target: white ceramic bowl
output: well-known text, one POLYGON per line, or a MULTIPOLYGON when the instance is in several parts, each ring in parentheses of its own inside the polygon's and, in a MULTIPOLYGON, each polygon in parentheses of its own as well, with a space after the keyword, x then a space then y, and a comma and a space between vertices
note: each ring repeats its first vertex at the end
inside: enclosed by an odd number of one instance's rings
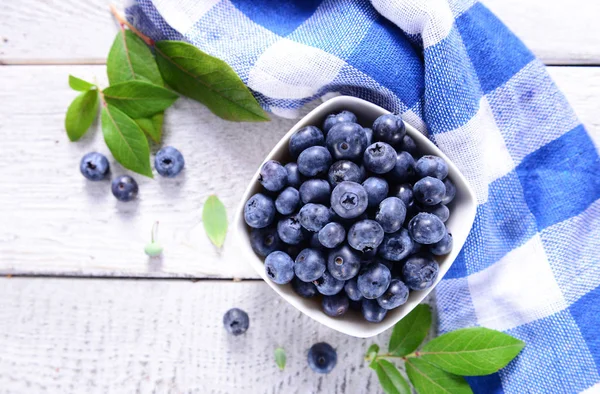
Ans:
MULTIPOLYGON (((259 275, 284 299, 299 310, 317 321, 333 329, 352 336, 364 338, 374 336, 390 328, 405 316, 427 296, 448 271, 462 247, 472 226, 476 212, 476 199, 474 193, 464 177, 457 168, 431 141, 412 126, 406 124, 407 134, 413 138, 422 154, 432 154, 443 158, 447 162, 449 169, 449 178, 456 184, 457 193, 455 198, 449 206, 451 214, 446 224, 448 230, 453 236, 453 249, 449 255, 437 257, 441 269, 433 286, 424 291, 411 291, 407 302, 400 307, 390 311, 382 322, 376 324, 365 321, 359 313, 352 311, 339 318, 328 317, 321 309, 321 304, 313 299, 306 299, 299 296, 293 291, 291 284, 279 285, 272 282, 265 273, 263 258, 255 254, 251 247, 249 238, 250 228, 245 224, 243 212, 245 203, 252 195, 260 191, 262 187, 257 180, 259 175, 259 167, 245 193, 237 211, 233 227, 235 242, 235 247, 239 248, 242 258, 251 264, 259 275)), ((288 142, 293 133, 304 126, 313 125, 320 127, 328 114, 348 110, 356 114, 360 124, 369 125, 378 117, 389 112, 381 107, 358 98, 346 96, 338 96, 323 103, 298 122, 278 143, 265 159, 265 161, 273 159, 285 163, 289 162, 288 142)), ((455 302, 455 300, 447 299, 440 302, 455 302)))

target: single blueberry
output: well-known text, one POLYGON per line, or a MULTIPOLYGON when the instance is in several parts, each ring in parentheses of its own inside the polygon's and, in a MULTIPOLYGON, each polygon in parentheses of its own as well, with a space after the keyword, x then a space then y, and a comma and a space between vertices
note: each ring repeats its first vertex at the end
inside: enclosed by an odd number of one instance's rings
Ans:
POLYGON ((393 114, 385 114, 377 118, 373 124, 373 131, 375 140, 385 142, 392 145, 397 145, 402 142, 403 137, 406 135, 406 129, 401 117, 393 114))
POLYGON ((136 198, 138 193, 139 189, 137 182, 130 176, 126 175, 122 175, 113 179, 111 186, 112 193, 119 201, 126 202, 130 201, 136 198))
POLYGON ((363 128, 367 137, 367 146, 371 145, 373 142, 373 130, 370 128, 363 128))
POLYGON ((330 222, 331 214, 329 210, 326 206, 319 204, 310 203, 303 206, 300 211, 298 215, 301 225, 306 229, 313 232, 317 232, 321 230, 326 224, 330 222))
POLYGON ((160 175, 166 177, 172 178, 178 175, 184 167, 185 163, 184 159, 181 153, 177 149, 170 146, 166 146, 158 151, 155 157, 155 168, 160 175))
POLYGON ((359 183, 363 181, 365 173, 358 165, 350 161, 346 160, 341 160, 333 163, 330 168, 328 174, 328 180, 332 187, 336 186, 340 183, 344 181, 349 181, 359 183))
POLYGON ((447 178, 445 179, 444 180, 444 184, 446 188, 446 193, 443 199, 442 198, 442 203, 446 205, 450 203, 455 198, 456 192, 456 187, 452 181, 448 178, 447 178))
POLYGON ((357 278, 353 278, 346 281, 344 287, 346 294, 350 300, 355 301, 359 301, 363 299, 363 296, 359 289, 358 290, 357 278))
POLYGON ((295 277, 292 281, 292 287, 295 292, 299 295, 304 298, 311 298, 317 295, 318 293, 316 286, 311 282, 302 282, 299 278, 295 277))
POLYGON ((347 312, 349 308, 349 300, 347 296, 343 291, 339 293, 331 296, 324 296, 322 300, 322 307, 325 314, 332 317, 337 317, 341 316, 347 312))
POLYGON ((293 215, 288 217, 280 219, 277 225, 277 232, 281 240, 287 244, 293 245, 297 245, 305 239, 301 224, 296 215, 293 215))
POLYGON ((291 186, 297 188, 301 185, 302 181, 302 176, 298 168, 298 164, 294 162, 290 162, 292 163, 289 163, 284 166, 287 172, 287 183, 291 186))
POLYGON ((405 151, 409 153, 413 156, 417 154, 418 150, 416 143, 413 138, 406 134, 403 138, 398 150, 401 151, 405 151))
POLYGON ((268 226, 273 222, 276 213, 275 204, 271 198, 261 193, 257 193, 248 200, 244 208, 244 215, 245 221, 250 227, 257 228, 263 228, 268 226))
POLYGON ((410 221, 408 225, 408 230, 412 239, 422 244, 432 244, 441 240, 446 233, 446 229, 443 222, 435 215, 430 213, 422 212, 414 216, 410 221))
POLYGON ((367 138, 366 134, 360 125, 353 123, 344 122, 342 123, 338 123, 331 128, 326 137, 326 145, 333 157, 337 160, 347 159, 355 161, 361 159, 367 146, 367 138))
POLYGON ((300 173, 306 176, 311 177, 320 176, 326 174, 332 162, 332 156, 326 148, 321 146, 315 146, 305 149, 299 156, 297 162, 300 173))
POLYGON ((389 191, 389 186, 386 180, 376 177, 368 177, 362 184, 367 194, 368 198, 368 207, 371 208, 377 207, 387 196, 389 191))
POLYGON ((331 191, 331 186, 326 180, 322 179, 310 179, 301 184, 299 191, 301 200, 304 204, 313 203, 328 203, 330 199, 331 191))
POLYGON ((247 331, 249 327, 249 318, 248 314, 244 311, 238 308, 232 308, 225 313, 223 317, 223 323, 225 328, 227 332, 235 336, 241 335, 247 331))
POLYGON ((391 272, 386 266, 380 263, 373 263, 366 266, 359 274, 357 281, 358 288, 363 296, 368 299, 375 299, 382 295, 388 289, 391 279, 391 272))
POLYGON ((343 122, 350 122, 357 123, 357 118, 352 112, 348 111, 343 111, 338 114, 332 114, 328 115, 324 122, 323 127, 324 132, 327 134, 329 131, 335 124, 343 122))
POLYGON ((300 194, 296 188, 290 187, 286 187, 278 196, 275 201, 275 206, 278 212, 283 215, 289 215, 296 211, 300 204, 300 194))
POLYGON ((320 293, 324 295, 333 295, 339 293, 342 289, 345 283, 343 280, 339 280, 335 278, 327 271, 325 271, 322 277, 314 281, 313 282, 317 288, 320 293))
POLYGON ((415 175, 415 161, 411 154, 407 152, 403 151, 397 154, 396 161, 394 168, 389 172, 389 177, 396 183, 405 183, 410 182, 414 179, 415 175))
POLYGON ((250 243, 252 248, 254 252, 263 257, 265 257, 272 252, 280 248, 281 242, 276 228, 272 226, 264 228, 253 228, 250 233, 250 243))
POLYGON ((334 189, 331 195, 331 206, 337 215, 345 219, 350 219, 358 217, 366 211, 368 204, 368 197, 364 187, 357 183, 348 181, 344 181, 337 185, 334 189))
POLYGON ((441 221, 445 223, 449 218, 450 214, 449 209, 443 204, 439 204, 431 206, 424 205, 419 207, 420 212, 425 212, 432 213, 440 218, 441 221))
POLYGON ((402 270, 402 277, 405 284, 412 290, 423 290, 432 286, 437 277, 439 269, 438 263, 429 254, 418 254, 408 258, 405 263, 402 270))
POLYGON ((290 282, 294 276, 294 262, 290 256, 286 253, 281 251, 276 251, 269 254, 266 258, 264 263, 267 276, 275 283, 280 284, 285 284, 290 282))
POLYGON ((406 229, 403 228, 396 232, 389 234, 385 234, 383 241, 378 250, 378 254, 385 259, 392 261, 400 261, 413 252, 413 242, 406 229))
POLYGON ((444 184, 442 181, 434 177, 426 176, 415 183, 413 187, 413 193, 416 200, 422 204, 432 206, 440 203, 444 197, 446 192, 444 184))
POLYGON ((407 208, 412 206, 414 201, 413 190, 411 185, 407 183, 403 183, 405 184, 396 185, 393 189, 390 194, 401 199, 404 203, 407 208))
POLYGON ((80 170, 83 176, 88 179, 93 181, 97 181, 101 180, 105 178, 109 172, 109 163, 106 157, 100 153, 94 152, 90 152, 83 156, 80 162, 80 170))
POLYGON ((382 321, 385 317, 387 313, 387 310, 381 307, 378 302, 374 299, 363 299, 361 303, 361 311, 365 320, 372 323, 378 323, 382 321))
POLYGON ((419 178, 423 178, 429 176, 437 178, 443 180, 448 174, 448 167, 446 162, 441 158, 437 156, 429 155, 425 155, 420 158, 417 162, 415 166, 415 171, 419 178))
POLYGON ((453 244, 453 238, 451 234, 447 232, 441 240, 434 244, 430 245, 430 252, 435 255, 439 256, 448 254, 452 250, 453 244))
POLYGON ((348 232, 348 242, 353 248, 362 252, 369 252, 377 248, 383 240, 384 236, 384 232, 380 224, 374 220, 366 219, 355 223, 348 232))
POLYGON ((276 192, 282 190, 287 184, 287 170, 277 161, 273 160, 269 160, 263 164, 259 174, 258 180, 263 186, 267 190, 272 192, 276 192))
POLYGON ((409 289, 401 280, 397 279, 392 279, 388 288, 384 294, 377 298, 377 302, 383 309, 390 310, 396 308, 406 303, 409 295, 409 289))
POLYGON ((289 151, 293 158, 297 158, 301 152, 308 148, 312 146, 325 146, 325 139, 322 131, 318 128, 314 126, 306 126, 298 130, 290 137, 289 144, 289 151))
POLYGON ((376 142, 367 147, 364 153, 363 158, 364 165, 366 169, 376 174, 384 174, 389 172, 395 167, 397 158, 396 150, 390 145, 384 142, 376 142))
POLYGON ((340 224, 336 222, 332 222, 325 225, 318 233, 318 239, 320 244, 327 248, 334 248, 338 246, 345 241, 346 235, 345 228, 340 224))
POLYGON ((327 260, 327 268, 330 274, 335 278, 341 280, 347 280, 356 276, 361 268, 361 256, 355 251, 347 245, 344 245, 330 252, 329 252, 327 260))
POLYGON ((326 269, 326 262, 325 257, 321 251, 314 249, 308 248, 301 251, 295 259, 294 270, 296 277, 305 282, 311 282, 321 278, 326 269))
POLYGON ((308 353, 308 364, 312 370, 318 373, 326 374, 332 371, 335 366, 337 362, 337 354, 335 350, 329 344, 324 342, 320 342, 313 345, 310 349, 308 353))
POLYGON ((375 216, 375 219, 381 226, 386 233, 393 233, 399 230, 403 225, 406 215, 406 207, 403 201, 396 197, 388 197, 381 202, 375 216))

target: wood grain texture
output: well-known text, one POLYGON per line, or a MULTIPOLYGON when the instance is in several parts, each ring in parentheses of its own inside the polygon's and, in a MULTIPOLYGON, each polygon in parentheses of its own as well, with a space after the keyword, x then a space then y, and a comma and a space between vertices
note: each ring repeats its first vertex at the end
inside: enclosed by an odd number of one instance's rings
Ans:
POLYGON ((385 351, 391 330, 371 339, 359 339, 340 334, 313 321, 282 301, 265 283, 257 281, 242 282, 166 280, 158 281, 78 279, 1 278, 0 287, 0 393, 136 393, 315 393, 360 394, 381 392, 374 373, 362 359, 369 344, 378 343, 385 351), (309 369, 306 362, 307 352, 311 345, 321 341, 329 342, 338 351, 338 364, 329 375, 319 375, 309 369), (250 327, 246 334, 236 337, 228 336, 222 326, 222 315, 232 307, 243 308, 250 316, 250 327), (274 349, 281 346, 287 351, 287 365, 284 371, 279 370, 274 361, 274 349))

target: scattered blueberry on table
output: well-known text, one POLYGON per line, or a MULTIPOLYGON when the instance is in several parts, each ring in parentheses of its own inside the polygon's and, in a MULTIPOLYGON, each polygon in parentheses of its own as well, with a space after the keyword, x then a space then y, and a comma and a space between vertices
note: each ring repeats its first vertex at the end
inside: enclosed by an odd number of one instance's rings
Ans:
POLYGON ((138 193, 139 189, 137 182, 130 176, 126 175, 122 175, 117 177, 112 181, 111 188, 113 194, 117 200, 124 202, 128 202, 136 198, 138 193))
POLYGON ((181 172, 184 167, 185 163, 183 156, 180 151, 175 148, 170 146, 166 146, 158 151, 155 157, 155 168, 160 175, 165 177, 172 178, 177 176, 181 172))
POLYGON ((337 363, 337 354, 335 350, 332 346, 324 342, 314 344, 309 350, 308 355, 308 364, 312 370, 318 373, 326 374, 332 371, 337 363))
POLYGON ((80 170, 83 176, 88 179, 94 181, 98 181, 104 179, 107 175, 109 171, 109 164, 107 158, 103 155, 99 153, 95 152, 90 152, 83 156, 80 163, 80 170))
MULTIPOLYGON (((357 117, 349 110, 327 116, 322 125, 312 125, 298 129, 289 140, 290 162, 270 160, 263 164, 258 180, 265 189, 250 197, 244 206, 244 217, 250 229, 250 243, 255 252, 265 259, 265 273, 276 284, 290 284, 299 297, 314 299, 327 316, 337 317, 358 311, 367 322, 380 323, 389 311, 404 305, 412 292, 431 288, 438 277, 439 266, 434 257, 449 254, 454 242, 445 225, 451 214, 448 206, 456 196, 456 187, 448 175, 448 165, 441 157, 419 154, 419 146, 406 132, 406 127, 401 118, 393 114, 382 115, 366 127, 358 123, 357 117)), ((308 360, 312 370, 327 374, 335 365, 337 358, 335 351, 326 343, 318 343, 310 349, 308 360)))
POLYGON ((239 336, 247 331, 249 327, 249 318, 248 314, 244 311, 238 308, 233 308, 228 310, 223 317, 223 323, 225 328, 227 332, 235 336, 239 336))

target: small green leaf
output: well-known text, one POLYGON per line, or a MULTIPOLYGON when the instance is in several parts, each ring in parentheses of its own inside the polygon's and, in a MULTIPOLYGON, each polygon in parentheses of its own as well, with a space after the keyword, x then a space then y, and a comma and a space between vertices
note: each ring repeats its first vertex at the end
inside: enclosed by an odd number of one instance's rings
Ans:
POLYGON ((422 359, 433 364, 450 373, 463 376, 478 376, 491 374, 506 366, 511 360, 515 358, 524 347, 525 343, 505 333, 481 327, 472 327, 458 330, 444 334, 428 342, 418 354, 422 359))
POLYGON ((275 361, 280 370, 284 370, 284 369, 286 365, 286 361, 287 359, 285 351, 283 348, 280 347, 275 349, 275 361))
POLYGON ((82 137, 92 124, 97 115, 98 101, 98 91, 94 89, 80 94, 80 95, 75 98, 68 108, 65 120, 65 126, 68 136, 71 141, 77 141, 82 137))
POLYGON ((69 75, 69 86, 74 90, 84 92, 96 87, 95 85, 91 83, 71 75, 69 75))
POLYGON ((166 82, 175 90, 180 93, 204 104, 214 113, 223 119, 235 121, 265 121, 269 120, 266 114, 243 82, 231 67, 223 61, 207 54, 190 44, 178 41, 158 41, 155 46, 157 63, 162 76, 166 82))
POLYGON ((418 393, 423 394, 470 394, 472 391, 469 385, 463 377, 451 374, 440 369, 422 360, 415 358, 408 358, 405 364, 408 377, 418 393))
POLYGON ((147 255, 151 257, 156 257, 162 254, 163 248, 158 242, 154 241, 153 241, 146 246, 144 250, 147 255))
POLYGON ((133 171, 151 178, 153 177, 150 163, 150 153, 147 139, 138 125, 134 121, 121 111, 115 107, 109 104, 104 106, 102 110, 102 128, 105 141, 115 159, 124 167, 133 171))
POLYGON ((386 360, 378 360, 375 369, 381 385, 386 394, 411 394, 410 386, 402 376, 396 366, 386 360))
POLYGON ((366 354, 365 357, 367 361, 370 361, 369 367, 373 369, 376 369, 376 358, 380 349, 378 345, 376 344, 372 344, 368 349, 366 354))
POLYGON ((139 81, 127 81, 109 86, 103 91, 104 99, 107 103, 116 107, 129 116, 135 119, 147 117, 162 112, 171 105, 178 97, 178 95, 164 88, 147 82, 139 81))
POLYGON ((204 227, 207 234, 212 243, 219 248, 223 245, 227 231, 228 224, 227 219, 226 211, 225 207, 216 195, 210 195, 204 205, 202 217, 204 227))
POLYGON ((404 356, 411 353, 416 350, 426 337, 431 325, 432 319, 431 312, 429 306, 425 304, 420 304, 412 311, 395 325, 390 339, 389 348, 389 352, 397 356, 404 356))
POLYGON ((139 80, 149 82, 162 87, 164 84, 153 55, 145 42, 129 30, 122 30, 117 35, 110 50, 107 60, 107 72, 110 85, 132 80, 139 80))
POLYGON ((135 121, 140 127, 155 143, 160 144, 162 137, 162 128, 164 117, 164 113, 161 112, 152 116, 153 117, 147 118, 135 119, 135 121))

